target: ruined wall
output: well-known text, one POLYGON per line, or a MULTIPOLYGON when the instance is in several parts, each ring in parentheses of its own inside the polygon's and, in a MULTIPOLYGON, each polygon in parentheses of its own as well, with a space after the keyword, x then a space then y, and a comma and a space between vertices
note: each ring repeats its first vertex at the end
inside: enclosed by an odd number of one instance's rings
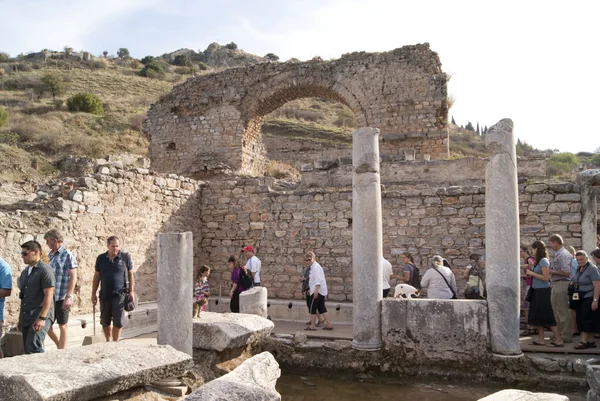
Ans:
POLYGON ((323 97, 345 104, 355 113, 359 125, 380 128, 383 138, 390 138, 389 144, 382 150, 391 154, 399 153, 405 141, 419 156, 427 152, 434 160, 448 157, 447 102, 447 76, 442 71, 438 55, 424 44, 404 47, 384 53, 351 53, 332 61, 314 61, 299 63, 263 63, 244 68, 229 69, 222 72, 191 78, 160 99, 151 109, 144 124, 144 130, 151 138, 150 151, 154 169, 197 177, 215 173, 236 171, 244 174, 259 175, 263 173, 266 163, 266 151, 260 132, 264 116, 292 100, 307 97, 323 97))
MULTIPOLYGON (((95 257, 105 251, 105 238, 114 234, 122 237, 124 249, 132 253, 139 297, 144 301, 156 299, 156 236, 157 232, 192 230, 195 241, 195 265, 208 264, 214 269, 210 281, 214 295, 227 292, 230 274, 225 263, 229 255, 239 255, 244 244, 255 245, 263 264, 262 280, 271 297, 300 298, 299 279, 303 265, 303 253, 308 249, 314 249, 324 267, 332 301, 352 300, 352 192, 350 186, 303 188, 287 191, 275 191, 271 178, 240 178, 203 183, 173 175, 157 175, 142 169, 126 172, 110 166, 98 169, 104 173, 81 178, 76 189, 62 199, 59 184, 3 183, 0 187, 0 247, 3 256, 14 267, 14 282, 23 267, 18 253, 20 244, 34 237, 43 243, 43 235, 49 228, 58 228, 65 233, 67 246, 76 253, 81 269, 81 295, 74 313, 91 312, 89 300, 95 257)), ((465 285, 461 275, 471 253, 482 253, 484 249, 485 189, 482 183, 453 186, 423 182, 401 185, 389 182, 382 192, 383 220, 383 254, 392 262, 396 273, 400 273, 400 254, 406 250, 414 254, 416 263, 426 269, 434 253, 444 255, 454 265, 461 292, 465 285)), ((529 243, 536 239, 546 240, 551 233, 561 234, 567 243, 577 248, 581 246, 581 199, 579 186, 571 183, 551 183, 532 181, 520 184, 521 241, 529 243)), ((19 306, 16 290, 7 302, 7 321, 12 322, 19 306)))
MULTIPOLYGON (((413 161, 395 160, 395 156, 381 156, 382 161, 380 165, 381 183, 385 184, 402 182, 406 184, 425 183, 432 185, 459 185, 467 183, 476 184, 483 184, 485 169, 488 160, 474 157, 468 157, 450 161, 446 160, 428 161, 413 161)), ((352 156, 326 160, 317 160, 302 166, 302 186, 306 187, 347 186, 352 186, 352 158, 352 156)), ((534 160, 518 160, 518 174, 521 179, 545 177, 545 161, 534 160)))
MULTIPOLYGON (((238 255, 245 244, 253 244, 257 249, 257 255, 262 261, 261 283, 269 289, 269 296, 285 298, 300 298, 299 278, 303 267, 303 251, 314 248, 325 271, 331 300, 339 301, 352 300, 352 218, 351 187, 309 188, 277 193, 267 186, 269 179, 246 179, 211 183, 202 189, 202 239, 200 259, 214 268, 211 282, 216 289, 220 284, 226 289, 230 274, 225 265, 228 255, 238 255)), ((434 186, 430 187, 387 185, 382 192, 383 222, 383 254, 400 273, 401 253, 407 251, 412 253, 418 266, 428 268, 432 255, 441 254, 454 266, 461 293, 465 283, 462 277, 462 268, 467 265, 469 253, 484 253, 485 217, 485 189, 483 185, 459 186, 434 186)), ((537 238, 546 241, 550 234, 557 233, 563 236, 568 244, 581 247, 580 202, 579 188, 570 183, 526 183, 520 185, 521 235, 523 242, 530 243, 537 238)))
POLYGON ((80 179, 77 188, 71 192, 67 198, 62 198, 60 182, 37 185, 33 183, 1 183, 0 188, 0 256, 9 262, 13 270, 13 293, 7 300, 5 316, 8 323, 15 323, 19 305, 17 279, 24 267, 20 255, 20 243, 36 238, 42 245, 45 253, 49 251, 43 239, 44 233, 51 228, 57 228, 64 233, 66 246, 75 253, 78 261, 81 290, 73 314, 91 313, 91 288, 96 256, 106 251, 106 240, 111 234, 121 237, 122 249, 131 253, 134 266, 137 293, 141 302, 156 300, 156 233, 166 231, 193 230, 197 248, 200 241, 198 235, 199 229, 194 229, 199 219, 199 183, 185 177, 154 175, 143 169, 127 172, 111 167, 111 174, 98 174, 80 179))

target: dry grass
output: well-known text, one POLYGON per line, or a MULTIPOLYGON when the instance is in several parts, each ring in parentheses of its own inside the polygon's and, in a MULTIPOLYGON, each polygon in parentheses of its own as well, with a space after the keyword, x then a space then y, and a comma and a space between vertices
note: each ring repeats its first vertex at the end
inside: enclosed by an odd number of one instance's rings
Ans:
POLYGON ((300 173, 291 165, 281 161, 275 160, 270 160, 267 168, 266 175, 278 179, 286 179, 294 181, 300 180, 300 173))

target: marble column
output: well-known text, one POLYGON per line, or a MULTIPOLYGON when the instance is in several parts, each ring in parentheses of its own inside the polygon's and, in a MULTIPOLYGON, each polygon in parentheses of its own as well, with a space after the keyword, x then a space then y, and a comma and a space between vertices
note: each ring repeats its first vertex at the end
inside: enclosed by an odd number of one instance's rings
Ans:
POLYGON ((382 347, 381 321, 382 275, 381 261, 382 257, 382 232, 381 199, 378 138, 380 130, 372 128, 359 128, 353 132, 353 160, 352 231, 353 239, 352 243, 353 255, 353 300, 354 310, 353 315, 354 331, 353 348, 361 350, 376 350, 382 347))
POLYGON ((157 341, 158 345, 170 345, 174 348, 189 355, 193 355, 192 341, 193 337, 193 328, 192 321, 193 307, 192 303, 193 295, 193 236, 191 232, 181 233, 158 233, 157 282, 158 291, 157 302, 158 309, 157 320, 158 326, 157 341))
POLYGON ((504 355, 516 355, 521 354, 519 339, 520 277, 520 241, 516 151, 513 130, 513 122, 509 119, 503 119, 489 129, 486 135, 486 145, 493 155, 486 167, 485 183, 486 187, 485 204, 486 273, 487 298, 492 352, 504 355))
POLYGON ((597 207, 596 188, 592 187, 595 184, 596 178, 600 176, 600 170, 587 170, 578 174, 577 181, 581 188, 581 215, 582 237, 582 249, 588 253, 588 254, 596 248, 597 222, 597 207))

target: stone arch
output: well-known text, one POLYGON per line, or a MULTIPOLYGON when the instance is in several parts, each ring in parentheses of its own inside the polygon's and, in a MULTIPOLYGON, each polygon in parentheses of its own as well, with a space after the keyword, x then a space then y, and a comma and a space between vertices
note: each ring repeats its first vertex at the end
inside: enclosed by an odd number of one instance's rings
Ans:
POLYGON ((242 171, 250 174, 263 171, 267 161, 265 157, 266 152, 260 134, 261 128, 264 121, 264 117, 289 102, 297 99, 315 97, 325 98, 342 104, 350 108, 354 113, 358 122, 358 126, 369 126, 366 118, 364 109, 359 100, 360 96, 356 96, 340 85, 333 83, 329 86, 312 83, 300 83, 297 78, 292 78, 287 86, 283 87, 276 85, 265 85, 272 90, 265 91, 255 97, 249 95, 249 105, 242 105, 244 120, 244 131, 242 139, 242 171))
POLYGON ((263 63, 195 77, 179 85, 153 105, 144 124, 144 132, 150 137, 150 154, 154 170, 200 178, 220 173, 237 173, 256 176, 262 174, 266 161, 264 146, 259 134, 263 116, 291 100, 304 97, 326 97, 347 105, 355 114, 360 126, 379 128, 385 145, 380 151, 386 155, 402 155, 406 147, 413 149, 417 156, 428 153, 433 160, 448 157, 448 129, 447 75, 442 72, 438 56, 425 43, 401 48, 382 53, 353 53, 344 55, 338 60, 295 63, 263 63))

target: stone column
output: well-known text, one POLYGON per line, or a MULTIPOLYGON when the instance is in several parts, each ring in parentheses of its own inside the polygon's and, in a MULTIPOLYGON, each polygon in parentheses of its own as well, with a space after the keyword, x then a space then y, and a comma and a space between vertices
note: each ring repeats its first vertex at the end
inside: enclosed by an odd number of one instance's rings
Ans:
POLYGON ((158 345, 171 345, 175 349, 193 356, 193 329, 192 320, 193 308, 192 304, 193 294, 193 236, 191 232, 182 233, 158 233, 157 281, 158 293, 157 301, 158 309, 157 320, 158 326, 157 341, 158 345))
POLYGON ((352 197, 353 233, 353 298, 354 310, 353 314, 354 332, 353 347, 362 350, 375 350, 382 347, 381 321, 382 281, 381 261, 382 257, 382 232, 381 197, 378 142, 379 130, 372 128, 361 128, 354 131, 353 136, 353 193, 352 197))
POLYGON ((513 122, 509 119, 503 119, 489 129, 486 135, 486 145, 494 154, 486 167, 485 182, 486 186, 485 203, 486 272, 487 298, 492 352, 505 355, 516 355, 521 354, 519 339, 520 279, 520 241, 516 151, 513 130, 513 122))
POLYGON ((587 170, 578 174, 577 181, 581 188, 581 215, 582 237, 582 249, 586 251, 588 254, 596 248, 597 222, 597 207, 596 189, 591 185, 594 185, 597 177, 600 177, 600 170, 587 170))

